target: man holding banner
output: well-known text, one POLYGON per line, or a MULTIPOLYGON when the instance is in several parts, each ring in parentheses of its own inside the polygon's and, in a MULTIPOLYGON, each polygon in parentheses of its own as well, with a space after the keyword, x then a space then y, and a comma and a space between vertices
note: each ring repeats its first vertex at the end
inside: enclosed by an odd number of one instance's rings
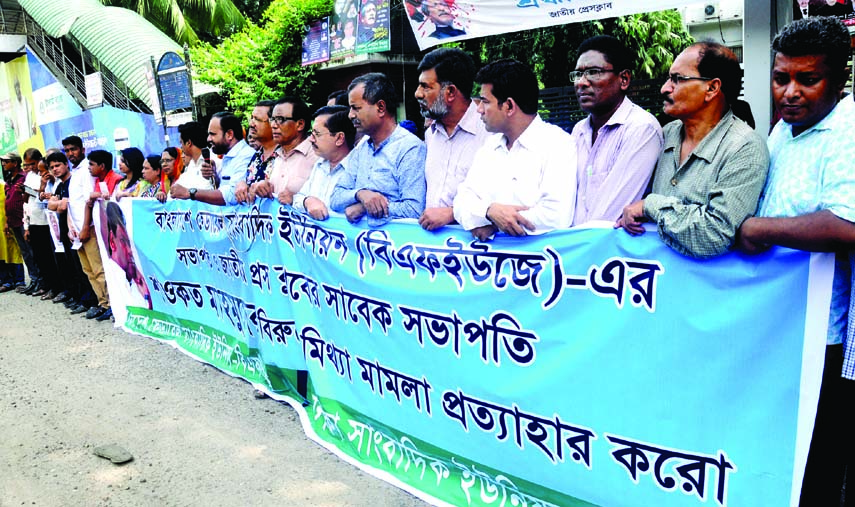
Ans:
MULTIPOLYGON (((781 118, 767 140, 772 162, 758 218, 746 219, 740 230, 739 247, 750 253, 758 253, 775 244, 803 250, 837 252, 822 383, 813 434, 802 490, 801 506, 840 506, 841 489, 847 465, 855 465, 853 441, 848 409, 855 397, 855 312, 851 307, 852 272, 855 265, 855 175, 852 170, 855 151, 851 136, 855 128, 855 104, 850 96, 841 99, 847 78, 846 68, 850 52, 850 37, 846 26, 834 18, 813 17, 796 21, 783 29, 772 43, 775 54, 772 75, 772 94, 781 118)), ((849 476, 855 475, 855 466, 849 466, 849 476)))
POLYGON ((344 213, 350 222, 358 222, 367 214, 369 227, 378 227, 395 218, 418 218, 424 210, 426 189, 424 171, 426 151, 424 143, 398 124, 395 117, 398 99, 393 83, 382 73, 369 73, 354 79, 348 87, 350 110, 349 115, 358 132, 365 134, 369 138, 358 144, 350 154, 345 172, 333 191, 329 206, 335 211, 344 213))
POLYGON ((484 241, 500 231, 513 236, 524 236, 569 227, 573 220, 576 198, 575 151, 565 149, 573 143, 571 137, 559 127, 545 123, 537 113, 539 90, 537 80, 532 70, 516 60, 505 59, 490 63, 479 71, 475 79, 481 86, 477 109, 488 132, 494 133, 476 154, 467 177, 459 187, 453 205, 455 219, 477 239, 484 241))
POLYGON ((662 129, 654 116, 632 102, 627 96, 631 80, 631 66, 634 55, 615 37, 601 35, 584 40, 578 50, 579 55, 574 72, 570 73, 580 108, 589 114, 586 119, 576 123, 571 134, 574 140, 577 154, 577 201, 574 220, 574 226, 593 220, 616 220, 626 205, 641 198, 651 177, 663 145, 662 129))
POLYGON ((467 175, 475 155, 489 135, 478 116, 477 107, 470 98, 474 80, 475 66, 470 56, 462 50, 455 48, 439 48, 425 55, 418 67, 420 74, 415 96, 419 103, 422 116, 433 121, 425 132, 425 141, 427 148, 425 175, 427 187, 426 208, 419 219, 419 223, 425 230, 434 230, 454 222, 452 204, 459 185, 467 175))
POLYGON ((682 255, 698 258, 712 258, 726 253, 734 243, 737 230, 745 219, 755 213, 760 194, 765 182, 769 161, 768 151, 761 137, 743 121, 735 116, 730 107, 737 99, 740 92, 742 73, 737 57, 725 45, 709 42, 701 42, 688 47, 675 60, 661 92, 664 97, 664 113, 678 119, 664 128, 664 149, 654 174, 651 193, 643 199, 626 206, 614 227, 621 227, 633 236, 644 233, 642 222, 656 223, 661 240, 682 255))

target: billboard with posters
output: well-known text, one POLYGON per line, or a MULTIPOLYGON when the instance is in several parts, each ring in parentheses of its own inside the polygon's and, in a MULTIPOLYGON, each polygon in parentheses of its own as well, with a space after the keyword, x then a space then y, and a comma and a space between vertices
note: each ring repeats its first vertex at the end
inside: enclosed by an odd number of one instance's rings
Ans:
POLYGON ((329 21, 329 17, 310 23, 308 32, 303 40, 301 65, 304 66, 312 64, 324 62, 330 60, 329 21))
POLYGON ((391 50, 390 33, 390 0, 362 0, 361 4, 356 49, 358 54, 386 51, 391 50))
POLYGON ((441 43, 550 26, 673 8, 692 3, 685 0, 650 0, 643 2, 628 0, 584 0, 580 1, 560 0, 403 0, 409 20, 420 49, 423 50, 441 43))
POLYGON ((330 48, 330 59, 340 59, 356 55, 356 37, 359 15, 358 0, 336 0, 333 14, 330 18, 329 30, 330 48))

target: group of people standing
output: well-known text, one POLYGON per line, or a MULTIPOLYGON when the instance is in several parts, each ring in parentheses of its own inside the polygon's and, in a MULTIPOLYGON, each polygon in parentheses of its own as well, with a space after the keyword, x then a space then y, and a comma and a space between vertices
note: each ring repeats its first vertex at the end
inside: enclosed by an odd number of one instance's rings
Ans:
MULTIPOLYGON (((439 48, 423 56, 415 96, 428 123, 423 141, 396 122, 399 101, 393 83, 382 73, 368 73, 353 80, 344 94, 333 95, 329 104, 313 112, 299 96, 255 103, 246 140, 241 120, 228 111, 213 115, 206 129, 195 121, 180 126, 181 147, 150 158, 124 150, 120 164, 125 179, 109 170, 112 162, 106 151, 89 153, 89 170, 80 168, 85 156, 79 138, 64 139, 64 151, 49 154, 42 170, 31 152, 23 158, 28 180, 41 188, 29 201, 59 212, 65 255, 55 254, 56 265, 80 266, 98 299, 86 315, 108 316, 109 302, 96 250, 90 247, 91 209, 96 200, 127 195, 196 200, 214 205, 236 205, 270 197, 324 221, 332 210, 369 227, 381 227, 391 219, 411 218, 430 232, 456 222, 482 242, 498 235, 527 236, 605 219, 633 236, 645 233, 645 223, 654 226, 663 242, 682 255, 705 260, 737 249, 753 255, 776 245, 805 250, 834 252, 837 257, 822 388, 802 494, 802 506, 838 505, 847 464, 853 464, 853 439, 846 430, 845 405, 855 399, 855 310, 851 307, 855 261, 855 144, 848 138, 855 127, 855 102, 844 92, 851 41, 848 30, 837 19, 811 17, 785 26, 774 40, 771 93, 780 119, 766 140, 742 119, 738 102, 743 74, 735 54, 721 43, 694 43, 677 56, 661 89, 664 112, 675 120, 661 128, 659 122, 627 97, 632 78, 632 53, 612 36, 597 36, 582 42, 572 79, 581 109, 589 114, 568 133, 540 119, 538 82, 531 68, 516 60, 492 61, 476 72, 472 58, 460 49, 439 48)), ((13 209, 23 201, 15 190, 20 172, 7 178, 7 225, 20 245, 45 245, 39 214, 31 214, 28 230, 13 209)), ((23 257, 34 283, 24 290, 86 305, 81 282, 76 288, 50 281, 51 271, 25 253, 23 257)), ((855 491, 855 469, 850 469, 851 491, 855 491)), ((2 158, 11 167, 15 154, 2 158)), ((60 268, 65 279, 74 269, 60 268)))
MULTIPOLYGON (((6 243, 13 238, 15 247, 0 268, 0 293, 15 290, 20 293, 63 304, 74 314, 84 314, 86 318, 102 321, 110 320, 112 316, 101 257, 93 230, 94 224, 93 211, 98 200, 131 197, 152 197, 165 202, 170 183, 182 173, 183 158, 179 148, 168 148, 160 155, 144 156, 138 148, 127 148, 121 151, 117 164, 121 174, 113 170, 113 154, 103 150, 96 150, 86 153, 82 140, 75 135, 62 140, 63 149, 50 149, 44 157, 38 149, 32 148, 25 151, 22 158, 16 151, 1 157, 4 173, 6 243), (24 265, 29 276, 29 284, 25 284, 24 265), (17 252, 21 262, 15 262, 17 252)), ((108 245, 111 255, 116 245, 108 245)))

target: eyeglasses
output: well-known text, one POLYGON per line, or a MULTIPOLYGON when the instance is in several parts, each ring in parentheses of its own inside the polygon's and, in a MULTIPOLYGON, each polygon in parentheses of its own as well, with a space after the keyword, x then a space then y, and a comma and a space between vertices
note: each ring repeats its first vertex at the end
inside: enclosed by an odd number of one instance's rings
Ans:
POLYGON ((161 157, 161 164, 168 164, 173 163, 175 159, 170 158, 166 157, 161 157))
POLYGON ((677 86, 681 83, 693 80, 709 81, 715 78, 695 76, 686 76, 678 74, 669 74, 668 79, 672 85, 677 86))
POLYGON ((324 135, 335 135, 331 132, 321 132, 317 130, 313 129, 310 133, 316 138, 322 137, 324 135))
POLYGON ((270 120, 269 120, 271 124, 281 125, 287 122, 287 121, 291 121, 295 119, 291 117, 277 116, 275 116, 270 118, 270 120))
POLYGON ((589 81, 596 81, 603 78, 605 73, 614 73, 618 72, 614 69, 590 68, 580 71, 573 71, 569 73, 570 82, 575 83, 579 81, 584 77, 589 81))
POLYGON ((268 123, 271 121, 268 119, 261 119, 254 116, 251 116, 251 120, 258 123, 268 123))

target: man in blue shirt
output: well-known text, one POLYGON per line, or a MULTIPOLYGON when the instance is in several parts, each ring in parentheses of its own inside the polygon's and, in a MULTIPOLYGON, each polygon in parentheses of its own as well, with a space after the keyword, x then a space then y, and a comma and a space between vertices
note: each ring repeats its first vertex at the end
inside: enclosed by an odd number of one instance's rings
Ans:
MULTIPOLYGON (((773 244, 809 251, 836 252, 836 261, 826 344, 824 369, 815 423, 801 494, 801 506, 839 506, 847 460, 849 483, 855 486, 855 440, 848 410, 855 399, 855 350, 855 314, 850 306, 855 244, 855 173, 852 168, 855 151, 851 136, 855 128, 855 105, 850 97, 842 97, 848 74, 846 70, 850 49, 850 37, 846 26, 834 18, 812 17, 794 22, 783 29, 772 43, 775 54, 772 76, 772 95, 781 118, 768 138, 771 165, 758 215, 743 222, 738 239, 740 248, 750 253, 761 252, 773 244)), ((847 488, 847 501, 854 490, 847 488)))
POLYGON ((333 211, 344 212, 350 222, 358 222, 367 213, 369 227, 381 226, 394 218, 418 218, 424 210, 426 187, 424 172, 426 152, 425 144, 415 136, 398 125, 395 116, 398 101, 393 84, 386 76, 380 73, 369 73, 354 79, 348 89, 350 109, 349 115, 358 131, 368 137, 351 152, 345 172, 333 191, 330 204, 333 211))

